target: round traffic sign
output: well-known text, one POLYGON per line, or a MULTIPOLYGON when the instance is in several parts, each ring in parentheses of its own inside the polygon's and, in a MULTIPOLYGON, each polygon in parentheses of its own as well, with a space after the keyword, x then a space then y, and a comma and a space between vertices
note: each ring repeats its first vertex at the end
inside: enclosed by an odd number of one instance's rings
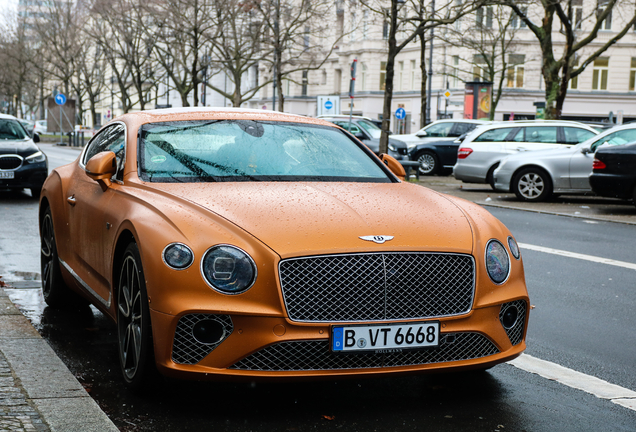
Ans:
POLYGON ((66 96, 63 94, 60 93, 55 96, 55 102, 59 105, 64 105, 66 102, 66 96))
POLYGON ((329 110, 333 108, 333 103, 329 100, 327 100, 324 104, 325 109, 329 110))
POLYGON ((395 117, 400 120, 405 118, 406 114, 405 109, 400 107, 395 112, 395 117))

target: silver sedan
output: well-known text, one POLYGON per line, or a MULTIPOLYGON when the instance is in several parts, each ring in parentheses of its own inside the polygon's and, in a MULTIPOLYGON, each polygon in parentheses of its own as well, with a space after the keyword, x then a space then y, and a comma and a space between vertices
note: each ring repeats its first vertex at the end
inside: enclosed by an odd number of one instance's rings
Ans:
POLYGON ((543 201, 547 199, 553 194, 575 194, 590 193, 591 189, 588 178, 592 170, 595 150, 602 145, 621 145, 636 142, 636 123, 615 127, 574 146, 568 148, 526 152, 509 156, 503 159, 493 174, 494 186, 495 190, 507 192, 514 192, 518 199, 524 201, 543 201))

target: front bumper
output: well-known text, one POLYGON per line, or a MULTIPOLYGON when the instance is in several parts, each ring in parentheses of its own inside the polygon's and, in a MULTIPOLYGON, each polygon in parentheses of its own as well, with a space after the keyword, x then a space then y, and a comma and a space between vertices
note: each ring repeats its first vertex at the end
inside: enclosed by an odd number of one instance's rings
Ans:
POLYGON ((513 173, 510 171, 506 171, 496 170, 493 174, 494 186, 495 190, 505 192, 511 192, 511 183, 512 179, 511 178, 513 173))
POLYGON ((4 178, 0 178, 0 189, 12 189, 35 188, 41 188, 48 174, 48 170, 46 161, 43 162, 30 164, 26 163, 16 170, 3 170, 0 172, 13 172, 14 178, 10 179, 4 178))
POLYGON ((633 197, 633 192, 636 185, 636 179, 633 174, 614 174, 594 173, 590 175, 589 180, 593 192, 601 196, 628 199, 633 197))
POLYGON ((281 378, 381 374, 486 367, 515 358, 525 349, 525 339, 529 309, 528 299, 526 297, 501 304, 473 310, 465 316, 440 319, 440 344, 438 348, 385 353, 333 353, 330 349, 330 336, 331 324, 297 323, 283 317, 211 314, 194 311, 175 316, 151 310, 157 365, 162 374, 181 378, 204 379, 222 376, 243 377, 281 378), (219 344, 202 344, 192 335, 193 322, 211 318, 219 321, 226 333, 219 344), (511 328, 505 329, 502 323, 503 311, 513 306, 519 309, 519 318, 511 328))

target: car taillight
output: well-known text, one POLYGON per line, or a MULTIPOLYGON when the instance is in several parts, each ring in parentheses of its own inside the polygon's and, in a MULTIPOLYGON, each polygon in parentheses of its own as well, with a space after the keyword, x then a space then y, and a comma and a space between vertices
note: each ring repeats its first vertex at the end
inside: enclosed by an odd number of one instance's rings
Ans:
POLYGON ((459 148, 458 153, 458 159, 464 159, 468 157, 473 151, 471 148, 459 148))
POLYGON ((593 162, 593 169, 596 170, 604 169, 607 167, 605 163, 595 158, 593 162))

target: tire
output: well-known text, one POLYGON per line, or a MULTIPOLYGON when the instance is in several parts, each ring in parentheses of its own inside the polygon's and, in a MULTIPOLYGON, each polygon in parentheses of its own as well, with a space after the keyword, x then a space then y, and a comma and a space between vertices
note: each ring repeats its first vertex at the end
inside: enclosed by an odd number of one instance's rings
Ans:
POLYGON ((633 199, 633 203, 636 207, 636 188, 635 186, 632 196, 633 199))
POLYGON ((41 253, 40 257, 41 265, 42 290, 44 299, 48 306, 55 308, 63 308, 72 306, 76 306, 83 301, 86 302, 67 287, 63 280, 60 268, 60 263, 56 246, 55 236, 50 207, 48 207, 45 212, 40 228, 41 246, 41 253))
POLYGON ((488 172, 486 177, 486 181, 490 186, 494 191, 495 189, 494 172, 497 168, 499 165, 499 163, 497 163, 491 167, 488 172))
POLYGON ((421 175, 433 175, 438 172, 440 167, 439 160, 436 154, 432 152, 428 151, 424 151, 417 154, 416 158, 420 165, 418 169, 421 175))
POLYGON ((518 172, 513 178, 511 188, 519 200, 523 201, 538 202, 545 201, 551 197, 553 188, 551 178, 544 170, 537 168, 525 168, 518 172))
POLYGON ((119 270, 119 276, 117 280, 117 325, 119 360, 122 375, 127 386, 134 391, 142 390, 147 385, 155 371, 152 337, 148 300, 141 260, 138 248, 136 243, 130 243, 124 251, 119 270))

